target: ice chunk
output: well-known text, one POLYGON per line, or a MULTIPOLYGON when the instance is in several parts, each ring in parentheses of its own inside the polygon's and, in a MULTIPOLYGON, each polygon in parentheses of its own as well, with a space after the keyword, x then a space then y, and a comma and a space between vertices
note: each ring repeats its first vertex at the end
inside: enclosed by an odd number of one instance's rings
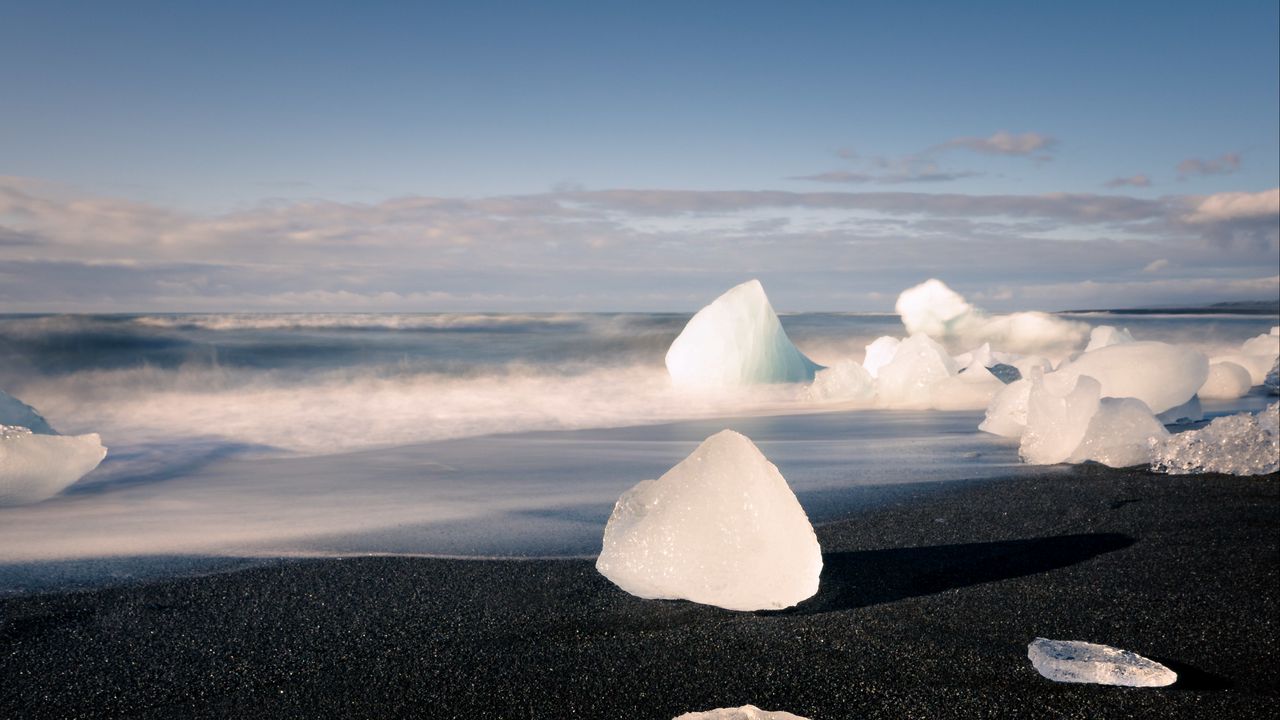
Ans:
POLYGON ((1089 422, 1088 428, 1082 440, 1066 461, 1072 463, 1093 461, 1116 468, 1148 464, 1151 460, 1153 444, 1166 438, 1170 435, 1163 425, 1140 400, 1132 398, 1102 398, 1097 411, 1089 422))
POLYGON ((795 348, 784 331, 759 281, 753 279, 731 289, 695 314, 669 348, 665 361, 671 377, 677 385, 701 388, 725 387, 767 383, 810 382, 820 367, 795 348))
POLYGON ((1161 413, 1187 402, 1206 381, 1208 374, 1208 362, 1204 355, 1194 350, 1158 342, 1131 342, 1111 346, 1085 353, 1073 362, 1067 364, 1053 374, 1068 377, 1087 375, 1101 383, 1102 395, 1110 397, 1132 397, 1142 400, 1155 413, 1161 413))
POLYGON ((1245 413, 1217 418, 1203 428, 1176 434, 1157 444, 1153 453, 1152 466, 1154 470, 1171 474, 1210 473, 1222 473, 1238 475, 1261 475, 1277 472, 1280 468, 1280 403, 1273 403, 1256 415, 1245 413))
POLYGON ((1203 410, 1198 396, 1193 395, 1187 402, 1158 414, 1157 419, 1165 425, 1174 425, 1198 422, 1204 419, 1203 410))
POLYGON ((1275 362, 1275 358, 1259 355, 1246 355, 1237 353, 1215 356, 1211 358, 1210 363, 1232 362, 1246 369, 1250 375, 1251 386, 1263 384, 1267 373, 1275 362))
POLYGON ((936 339, 958 343, 962 347, 973 347, 987 341, 993 350, 1046 354, 1061 357, 1080 346, 1089 329, 1086 324, 1067 320, 1041 312, 1021 312, 1010 315, 991 316, 970 304, 960 295, 935 278, 901 292, 895 306, 909 334, 924 333, 936 339))
POLYGON ((1247 394, 1253 384, 1248 370, 1233 362, 1224 361, 1210 364, 1208 375, 1206 380, 1197 393, 1202 399, 1235 399, 1247 394))
POLYGON ((926 408, 931 407, 934 386, 956 374, 959 369, 952 358, 942 346, 924 334, 916 334, 901 343, 890 363, 880 368, 877 380, 877 392, 881 403, 889 407, 902 408, 926 408))
POLYGON ((54 496, 95 468, 107 454, 97 434, 66 436, 35 434, 28 428, 0 424, 0 506, 27 504, 41 501, 54 496))
POLYGON ((1261 334, 1244 342, 1241 347, 1241 354, 1265 357, 1272 359, 1280 357, 1280 336, 1269 334, 1261 334))
POLYGON ((737 708, 722 708, 708 711, 684 713, 673 720, 808 720, 808 719, 788 712, 780 711, 765 711, 752 705, 747 705, 737 708))
POLYGON ((863 366, 852 360, 845 360, 818 372, 812 384, 805 388, 803 395, 804 399, 822 402, 853 402, 868 401, 875 396, 874 380, 863 366))
POLYGON ((977 348, 962 354, 953 358, 959 367, 968 367, 976 362, 985 368, 995 364, 989 343, 985 343, 977 348))
POLYGON ((978 428, 983 431, 1008 438, 1021 438, 1026 425, 1028 401, 1032 386, 1031 379, 1023 378, 1010 383, 994 396, 988 406, 984 420, 978 428))
POLYGON ((820 547, 808 518, 782 475, 745 436, 727 429, 707 439, 693 453, 658 479, 641 482, 620 497, 606 526, 597 569, 626 592, 645 598, 684 599, 734 610, 778 609, 793 606, 817 592, 822 563, 820 547))
POLYGON ((934 409, 945 410, 983 409, 987 407, 995 395, 1004 389, 1005 384, 983 365, 980 358, 974 358, 970 364, 956 375, 946 378, 933 387, 931 405, 934 409))
POLYGON ((1103 325, 1091 329, 1089 342, 1084 352, 1088 352, 1110 346, 1135 341, 1127 329, 1119 329, 1113 326, 1103 325))
POLYGON ((899 338, 888 336, 883 336, 878 338, 866 347, 863 365, 873 379, 877 377, 881 368, 891 362, 901 342, 899 338))
POLYGON ((56 435, 58 434, 35 409, 7 393, 0 391, 0 425, 16 426, 28 428, 35 434, 56 435))
POLYGON ((1028 657, 1037 671, 1043 676, 1056 682, 1087 683, 1135 687, 1160 687, 1169 685, 1177 681, 1177 674, 1161 664, 1126 650, 1089 642, 1053 640, 1037 638, 1028 645, 1028 657))
POLYGON ((1263 384, 1269 393, 1273 395, 1280 395, 1280 358, 1273 365, 1273 366, 1264 379, 1263 384))
POLYGON ((1055 373, 1043 375, 1038 372, 1031 377, 1031 389, 1028 397, 1026 426, 1021 438, 1019 453, 1022 459, 1029 464, 1053 464, 1066 461, 1084 439, 1090 423, 1100 404, 1101 384, 1093 378, 1085 375, 1072 376, 1055 373))

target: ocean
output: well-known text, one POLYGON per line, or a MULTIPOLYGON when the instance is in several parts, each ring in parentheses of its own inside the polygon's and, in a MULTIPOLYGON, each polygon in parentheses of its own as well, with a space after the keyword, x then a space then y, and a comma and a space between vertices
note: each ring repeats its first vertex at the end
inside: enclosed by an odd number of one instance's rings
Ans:
MULTIPOLYGON (((589 557, 598 551, 603 526, 618 495, 636 482, 661 475, 710 434, 728 426, 751 437, 787 478, 815 523, 939 483, 1024 474, 1015 443, 977 431, 983 412, 888 410, 807 401, 795 386, 771 386, 736 392, 687 392, 671 387, 662 359, 688 314, 560 314, 181 314, 0 316, 0 388, 34 406, 63 434, 99 433, 110 452, 100 467, 56 497, 34 505, 0 508, 0 593, 24 592, 250 559, 387 553, 472 557, 589 557)), ((1221 355, 1276 324, 1275 316, 1087 314, 1070 319, 1127 327, 1136 339, 1176 342, 1221 355)), ((798 347, 820 364, 860 357, 876 336, 905 334, 897 315, 806 313, 782 315, 783 326, 798 347)), ((1209 416, 1262 408, 1266 399, 1256 390, 1241 400, 1204 404, 1209 416)))

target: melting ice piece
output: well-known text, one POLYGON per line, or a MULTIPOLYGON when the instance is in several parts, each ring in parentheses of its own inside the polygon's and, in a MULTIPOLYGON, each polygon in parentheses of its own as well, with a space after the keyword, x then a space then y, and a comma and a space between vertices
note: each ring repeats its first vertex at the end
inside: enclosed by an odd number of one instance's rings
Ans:
POLYGON ((1085 353, 1053 374, 1068 377, 1089 376, 1101 383, 1101 395, 1111 397, 1132 397, 1142 400, 1155 413, 1162 413, 1187 402, 1206 381, 1208 374, 1208 362, 1204 355, 1197 351, 1164 343, 1146 341, 1123 343, 1085 353))
POLYGON ((986 432, 1009 438, 1021 438, 1026 426, 1028 401, 1032 387, 1032 380, 1024 378, 1009 383, 993 397, 987 409, 984 421, 980 424, 979 429, 986 432))
POLYGON ((844 360, 830 367, 818 371, 812 384, 805 388, 803 395, 805 399, 822 402, 846 402, 869 401, 875 394, 874 380, 863 366, 852 360, 844 360))
POLYGON ((899 338, 888 336, 882 336, 866 346, 863 366, 873 378, 877 378, 881 368, 891 362, 901 342, 899 338))
POLYGON ((1274 359, 1280 355, 1280 336, 1268 333, 1269 334, 1261 334, 1244 342, 1241 347, 1241 353, 1245 355, 1250 355, 1266 357, 1274 359))
POLYGON ((723 708, 700 712, 691 712, 680 715, 673 720, 808 720, 808 719, 788 712, 780 711, 765 711, 752 705, 747 705, 737 708, 723 708))
POLYGON ((960 295, 935 278, 901 292, 895 307, 910 334, 923 333, 938 339, 953 340, 965 347, 972 347, 988 341, 993 349, 1002 351, 1046 353, 1057 356, 1064 355, 1079 346, 1088 331, 1087 325, 1040 312, 1025 312, 992 316, 973 306, 960 295))
POLYGON ((956 375, 959 369, 952 358, 942 346, 924 334, 917 334, 900 343, 891 362, 880 368, 877 380, 877 391, 881 403, 889 407, 904 408, 926 408, 931 406, 934 387, 951 376, 956 375))
POLYGON ((1163 425, 1142 401, 1132 398, 1102 398, 1097 411, 1089 422, 1087 432, 1066 462, 1075 463, 1092 461, 1117 468, 1148 464, 1151 460, 1153 445, 1170 436, 1163 425))
POLYGON ((1173 435, 1154 447, 1152 469, 1170 474, 1219 473, 1239 475, 1263 475, 1280 471, 1280 402, 1272 404, 1256 415, 1247 413, 1217 418, 1203 428, 1173 435))
POLYGON ((1248 393, 1252 385, 1251 375, 1247 369, 1234 362, 1224 361, 1211 363, 1206 381, 1201 387, 1197 393, 1202 399, 1236 399, 1248 393))
POLYGON ((1169 685, 1177 681, 1177 674, 1163 665, 1129 651, 1095 643, 1037 638, 1028 645, 1028 657, 1037 671, 1043 676, 1056 682, 1085 683, 1137 687, 1160 687, 1169 685))
POLYGON ((106 448, 102 446, 98 435, 65 436, 36 434, 26 427, 0 425, 0 506, 28 504, 48 499, 76 481, 95 468, 106 455, 106 448))
POLYGON ((35 409, 7 393, 0 391, 0 425, 16 426, 28 428, 35 434, 54 435, 58 434, 35 409))
POLYGON ((1126 327, 1122 329, 1107 325, 1094 327, 1091 331, 1089 342, 1085 349, 1085 353, 1091 351, 1114 345, 1135 341, 1126 327))
POLYGON ((1237 353, 1211 357, 1211 363, 1232 362, 1246 369, 1250 375, 1251 386, 1263 384, 1268 371, 1273 365, 1275 358, 1261 355, 1249 355, 1237 353))
POLYGON ((624 493, 617 502, 605 529, 602 551, 595 566, 607 578, 631 594, 650 599, 684 599, 734 610, 778 609, 792 606, 816 593, 822 566, 821 551, 811 524, 784 478, 747 437, 726 429, 707 439, 690 455, 657 480, 645 480, 624 493))
POLYGON ((1088 430, 1090 422, 1100 406, 1101 384, 1090 376, 1064 376, 1060 372, 1047 375, 1037 373, 1032 376, 1028 398, 1026 427, 1021 437, 1019 452, 1022 459, 1029 464, 1054 464, 1066 461, 1080 444, 1088 430))
POLYGON ((689 387, 710 388, 772 383, 809 382, 821 367, 802 354, 791 342, 782 327, 759 281, 753 279, 729 290, 695 314, 669 348, 665 360, 668 371, 676 384, 689 387))
POLYGON ((995 395, 1004 389, 1005 384, 983 365, 980 358, 976 358, 958 374, 945 379, 933 387, 931 406, 936 409, 945 410, 983 409, 987 407, 995 395))

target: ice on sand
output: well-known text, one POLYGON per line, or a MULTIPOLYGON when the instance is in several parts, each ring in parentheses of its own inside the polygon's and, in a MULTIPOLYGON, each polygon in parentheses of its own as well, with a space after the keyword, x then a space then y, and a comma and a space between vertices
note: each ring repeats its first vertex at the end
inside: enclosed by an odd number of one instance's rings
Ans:
POLYGON ((718 388, 767 383, 810 382, 820 368, 794 346, 783 329, 759 281, 753 279, 729 290, 695 314, 669 348, 666 357, 666 366, 676 385, 701 388, 718 388))
POLYGON ((36 434, 26 427, 0 425, 0 506, 28 504, 45 500, 57 494, 95 468, 107 454, 97 434, 70 436, 36 434))
POLYGON ((684 599, 734 610, 778 609, 792 606, 816 593, 823 562, 813 527, 784 478, 747 437, 727 429, 707 439, 694 452, 657 480, 645 480, 621 495, 606 526, 597 569, 620 588, 638 597, 654 599, 684 599))
POLYGON ((935 385, 958 373, 959 369, 954 360, 942 346, 924 334, 916 334, 901 343, 897 348, 891 361, 879 369, 877 380, 877 391, 882 404, 897 408, 927 408, 931 406, 935 385))
POLYGON ((1089 424, 1100 405, 1101 386, 1097 380, 1087 376, 1064 376, 1058 372, 1046 376, 1036 372, 1032 377, 1028 396, 1026 426, 1021 438, 1019 452, 1022 459, 1029 464, 1054 464, 1066 461, 1080 444, 1088 430, 1089 424))
POLYGON ((1245 413, 1217 418, 1203 428, 1173 435, 1155 446, 1152 463, 1152 469, 1170 474, 1219 473, 1242 475, 1261 475, 1277 472, 1280 468, 1280 403, 1273 403, 1258 414, 1245 413))
POLYGON ((1028 657, 1037 671, 1043 676, 1056 682, 1085 683, 1137 687, 1160 687, 1169 685, 1177 681, 1177 674, 1163 665, 1129 651, 1091 642, 1054 640, 1037 638, 1028 645, 1028 657))
POLYGON ((1209 363, 1203 354, 1195 350, 1158 342, 1129 342, 1106 347, 1083 354, 1054 373, 1066 377, 1090 376, 1101 384, 1101 395, 1109 397, 1133 397, 1143 401, 1153 413, 1161 413, 1184 404, 1192 398, 1208 378, 1209 363))
POLYGON ((1102 398, 1097 411, 1090 420, 1084 436, 1067 461, 1073 463, 1092 461, 1116 468, 1148 464, 1151 460, 1153 445, 1167 438, 1170 434, 1142 401, 1132 398, 1102 398))
POLYGON ((1028 402, 1033 382, 1026 377, 1009 383, 994 396, 988 406, 984 420, 979 426, 980 430, 1003 437, 1020 438, 1026 428, 1028 402))
POLYGON ((1228 361, 1212 362, 1206 380, 1197 393, 1203 399, 1235 399, 1247 394, 1253 384, 1249 371, 1245 368, 1236 363, 1228 361))
POLYGON ((673 720, 809 720, 806 718, 782 711, 766 711, 751 705, 746 705, 738 708, 723 708, 700 712, 691 712, 680 715, 673 720))

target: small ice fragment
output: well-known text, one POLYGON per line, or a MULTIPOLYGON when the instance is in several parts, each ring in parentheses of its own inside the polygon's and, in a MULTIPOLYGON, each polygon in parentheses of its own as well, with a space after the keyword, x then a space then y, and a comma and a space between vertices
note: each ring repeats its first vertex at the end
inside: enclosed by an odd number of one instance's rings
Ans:
POLYGON ((665 360, 668 371, 677 385, 699 388, 712 388, 771 383, 810 382, 821 367, 802 354, 791 342, 782 327, 759 281, 753 279, 730 289, 693 316, 669 348, 665 360))
POLYGON ((1091 642, 1053 640, 1038 637, 1028 645, 1028 657, 1037 671, 1043 676, 1056 682, 1085 683, 1134 687, 1162 687, 1176 682, 1177 674, 1163 665, 1129 651, 1091 642))
POLYGON ((1028 402, 1032 386, 1031 379, 1022 378, 1011 382, 995 395, 988 406, 984 421, 979 425, 980 430, 1004 437, 1021 438, 1026 426, 1028 402))
POLYGON ((1149 464, 1151 458, 1153 444, 1166 438, 1170 435, 1163 425, 1142 401, 1132 398, 1101 398, 1098 410, 1090 421, 1085 435, 1066 462, 1077 463, 1091 461, 1118 468, 1149 464))
POLYGON ((901 342, 899 338, 888 336, 882 336, 866 346, 863 366, 873 378, 877 378, 881 368, 892 361, 901 342))
POLYGON ((852 360, 845 360, 817 372, 813 383, 806 388, 802 394, 803 399, 821 402, 848 402, 869 401, 875 394, 874 380, 863 366, 852 360))
POLYGON ((808 720, 808 719, 788 712, 780 711, 765 711, 752 705, 747 705, 737 708, 723 708, 700 712, 691 712, 680 715, 673 720, 808 720))
POLYGON ((1070 376, 1057 372, 1047 375, 1033 374, 1028 398, 1026 427, 1021 437, 1019 452, 1021 458, 1028 464, 1054 464, 1066 461, 1072 454, 1086 435, 1090 422, 1100 405, 1101 384, 1088 375, 1070 376))
POLYGON ((734 610, 780 609, 794 605, 816 593, 823 560, 814 530, 786 480, 747 437, 727 429, 707 439, 694 452, 658 479, 641 482, 620 496, 606 526, 597 570, 628 593, 650 599, 684 599, 734 610))
POLYGON ((1169 474, 1220 473, 1239 475, 1263 475, 1280 471, 1280 401, 1270 405, 1258 414, 1245 413, 1217 418, 1203 428, 1173 435, 1153 447, 1152 469, 1169 474))
POLYGON ((924 334, 917 334, 900 343, 891 362, 880 368, 877 380, 877 390, 880 402, 887 406, 897 408, 929 408, 931 404, 934 386, 952 376, 957 374, 959 369, 952 358, 942 346, 924 334))
POLYGON ((1143 341, 1123 343, 1084 353, 1075 360, 1058 369, 1054 374, 1068 376, 1088 375, 1101 383, 1101 395, 1109 397, 1132 397, 1142 400, 1156 414, 1187 403, 1207 379, 1209 363, 1203 354, 1194 350, 1164 343, 1143 341))
POLYGON ((1248 393, 1252 385, 1251 376, 1248 370, 1236 363, 1228 361, 1210 363, 1208 377, 1197 393, 1203 399, 1236 399, 1248 393))
POLYGON ((1107 325, 1092 328, 1089 342, 1084 351, 1088 352, 1105 347, 1135 341, 1126 327, 1122 329, 1107 325))
POLYGON ((35 434, 28 428, 0 424, 0 506, 28 504, 45 500, 57 494, 98 466, 107 453, 97 434, 70 436, 35 434))
POLYGON ((1163 425, 1177 425, 1193 423, 1203 420, 1204 416, 1203 411, 1198 395, 1193 395, 1187 402, 1158 414, 1157 418, 1163 425))

